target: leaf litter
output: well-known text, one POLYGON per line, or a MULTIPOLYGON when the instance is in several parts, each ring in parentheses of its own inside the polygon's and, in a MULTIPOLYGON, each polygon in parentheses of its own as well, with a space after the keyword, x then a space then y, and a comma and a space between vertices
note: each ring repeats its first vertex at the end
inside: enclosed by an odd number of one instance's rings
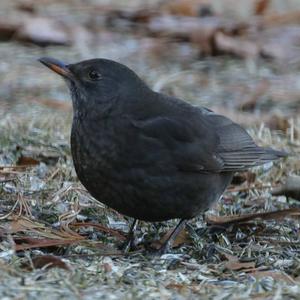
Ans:
MULTIPOLYGON (((299 11, 276 12, 271 1, 254 1, 253 14, 244 20, 227 17, 209 1, 169 1, 146 6, 138 1, 128 9, 116 2, 101 4, 94 2, 84 7, 77 2, 71 8, 63 0, 60 4, 61 13, 57 14, 57 3, 29 1, 14 7, 3 4, 0 38, 3 42, 0 54, 9 65, 0 65, 0 77, 3 87, 0 92, 0 215, 0 270, 1 274, 0 291, 1 297, 12 298, 20 297, 34 299, 42 297, 46 299, 70 298, 139 299, 182 299, 200 297, 204 299, 266 299, 300 297, 299 281, 299 202, 297 198, 298 184, 290 184, 299 173, 300 150, 299 85, 297 47, 299 11), (137 250, 127 254, 120 250, 126 238, 131 220, 105 207, 90 196, 78 182, 71 160, 69 142, 71 118, 71 104, 61 100, 67 98, 61 83, 31 64, 35 58, 44 55, 81 59, 91 56, 104 56, 120 60, 134 67, 153 86, 160 90, 192 101, 201 98, 201 103, 245 125, 258 144, 286 150, 292 155, 286 160, 236 175, 235 180, 222 199, 205 214, 192 220, 175 242, 171 253, 158 257, 143 254, 144 243, 161 244, 175 225, 175 221, 153 224, 142 222, 137 232, 137 250), (43 29, 48 32, 40 37, 37 26, 33 26, 37 20, 43 20, 43 29), (22 32, 27 22, 26 40, 21 40, 16 32, 22 32), (29 63, 21 58, 24 53, 33 60, 29 63), (13 62, 7 53, 17 53, 13 62), (5 14, 6 9, 17 14, 5 14), (19 45, 9 40, 19 40, 19 45)), ((241 4, 235 2, 234 10, 241 4)))

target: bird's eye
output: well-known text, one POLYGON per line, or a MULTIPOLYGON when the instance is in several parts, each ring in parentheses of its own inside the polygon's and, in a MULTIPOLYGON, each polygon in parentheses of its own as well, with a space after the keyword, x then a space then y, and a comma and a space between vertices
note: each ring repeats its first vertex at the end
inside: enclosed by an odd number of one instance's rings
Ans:
POLYGON ((101 79, 101 74, 98 72, 94 70, 93 70, 89 72, 89 77, 90 79, 95 81, 101 79))

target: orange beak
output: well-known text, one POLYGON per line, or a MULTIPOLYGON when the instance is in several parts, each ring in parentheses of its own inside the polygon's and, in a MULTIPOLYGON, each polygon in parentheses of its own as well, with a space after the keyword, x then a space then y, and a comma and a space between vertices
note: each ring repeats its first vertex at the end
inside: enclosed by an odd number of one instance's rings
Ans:
POLYGON ((43 57, 39 59, 40 62, 55 72, 64 77, 70 79, 73 77, 72 74, 69 69, 68 66, 60 61, 50 57, 43 57))

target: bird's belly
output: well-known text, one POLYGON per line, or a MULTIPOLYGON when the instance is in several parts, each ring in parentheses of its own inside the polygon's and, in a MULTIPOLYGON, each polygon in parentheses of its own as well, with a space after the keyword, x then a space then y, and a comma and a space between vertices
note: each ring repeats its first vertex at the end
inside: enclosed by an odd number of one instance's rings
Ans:
POLYGON ((182 218, 189 219, 208 209, 214 202, 218 200, 229 183, 231 176, 204 174, 174 174, 173 176, 161 174, 147 174, 147 170, 119 169, 114 171, 110 168, 95 168, 95 166, 81 170, 78 174, 79 179, 94 198, 121 213, 134 218, 147 221, 162 221, 175 218, 182 218))
POLYGON ((106 142, 103 140, 93 147, 86 140, 82 141, 79 137, 73 136, 71 142, 72 153, 75 169, 79 179, 94 198, 121 213, 134 218, 147 221, 161 221, 176 218, 184 218, 188 219, 193 217, 209 208, 215 201, 219 199, 232 178, 232 173, 216 173, 206 174, 194 172, 184 172, 174 169, 174 166, 148 164, 143 161, 130 164, 126 160, 122 154, 117 151, 118 147, 110 140, 106 142))

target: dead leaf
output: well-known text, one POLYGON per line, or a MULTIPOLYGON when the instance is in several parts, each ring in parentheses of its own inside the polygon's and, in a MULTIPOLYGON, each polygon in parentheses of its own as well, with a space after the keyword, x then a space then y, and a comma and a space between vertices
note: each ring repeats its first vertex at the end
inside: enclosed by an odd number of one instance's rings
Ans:
POLYGON ((293 176, 288 176, 285 183, 281 186, 273 189, 272 191, 272 195, 278 196, 279 195, 283 195, 289 197, 291 197, 297 200, 300 200, 300 176, 292 175, 293 176))
POLYGON ((4 41, 11 40, 17 31, 19 27, 19 24, 14 22, 10 22, 9 20, 4 20, 2 19, 0 23, 0 41, 4 41))
POLYGON ((233 261, 233 260, 225 263, 225 265, 224 265, 226 269, 234 271, 237 271, 245 269, 255 268, 255 262, 245 262, 233 261))
POLYGON ((6 230, 6 232, 11 234, 35 229, 44 229, 45 227, 45 225, 37 222, 35 222, 25 217, 20 217, 18 218, 13 220, 4 224, 5 225, 1 225, 2 228, 6 230))
POLYGON ((235 174, 232 180, 231 184, 234 185, 241 185, 243 183, 247 183, 249 185, 255 182, 256 177, 256 173, 255 173, 251 171, 243 171, 245 172, 240 172, 235 174))
MULTIPOLYGON (((181 230, 179 234, 176 237, 172 244, 172 248, 175 248, 180 246, 183 244, 191 242, 190 236, 186 230, 181 230)), ((174 230, 174 228, 173 228, 166 232, 160 240, 152 242, 151 245, 151 247, 155 249, 159 249, 167 240, 174 230)))
POLYGON ((227 19, 220 17, 194 18, 196 17, 181 17, 165 16, 163 17, 156 17, 152 19, 147 26, 147 28, 152 35, 179 39, 190 42, 198 46, 201 54, 206 55, 216 54, 215 35, 219 32, 223 32, 229 35, 232 34, 237 34, 245 29, 245 23, 227 19))
POLYGON ((163 4, 161 8, 160 6, 160 10, 169 14, 187 16, 198 17, 209 16, 213 15, 213 9, 209 0, 172 0, 170 1, 163 2, 163 4))
POLYGON ((289 276, 289 275, 282 271, 257 271, 249 273, 252 276, 256 278, 260 278, 271 277, 275 280, 278 281, 283 281, 289 284, 293 284, 297 283, 293 280, 293 278, 289 276))
POLYGON ((232 54, 243 58, 254 58, 258 56, 260 52, 260 48, 258 44, 254 41, 247 39, 234 36, 231 36, 222 32, 217 32, 214 37, 214 41, 216 49, 220 53, 232 54))
POLYGON ((52 255, 43 255, 41 256, 37 256, 32 259, 32 264, 28 262, 28 263, 23 264, 22 267, 28 269, 28 270, 32 270, 32 266, 36 269, 41 269, 60 268, 65 270, 70 271, 70 269, 68 265, 60 258, 56 256, 52 255))
POLYGON ((16 163, 17 165, 22 166, 34 166, 39 164, 40 162, 32 157, 26 156, 21 155, 18 159, 16 163))
POLYGON ((289 216, 299 216, 300 214, 300 208, 292 208, 288 209, 285 209, 277 211, 267 212, 254 213, 250 214, 239 215, 223 216, 207 215, 206 218, 206 222, 211 225, 227 225, 241 223, 249 221, 255 219, 259 219, 268 220, 273 219, 277 220, 278 219, 282 219, 289 216))
POLYGON ((290 124, 288 118, 282 115, 275 114, 271 116, 270 116, 269 120, 268 120, 266 125, 271 129, 274 130, 279 130, 285 133, 287 133, 288 129, 290 128, 290 124))
POLYGON ((81 239, 52 239, 45 239, 26 237, 18 237, 13 239, 16 244, 15 247, 15 251, 22 251, 30 249, 39 248, 46 248, 56 246, 63 246, 81 242, 83 240, 81 239))
POLYGON ((270 4, 270 0, 257 0, 256 4, 255 5, 255 15, 261 15, 265 14, 265 13, 268 8, 270 4))
POLYGON ((296 10, 292 11, 291 10, 286 12, 278 14, 279 13, 268 14, 262 17, 259 22, 261 27, 262 25, 264 28, 269 27, 290 24, 299 24, 300 18, 300 11, 296 10))
POLYGON ((33 2, 29 1, 21 1, 21 2, 17 4, 16 9, 17 9, 24 12, 29 13, 31 14, 36 13, 36 8, 33 2))
POLYGON ((296 25, 287 25, 283 26, 278 26, 266 29, 257 33, 257 44, 261 45, 260 50, 260 55, 263 57, 275 59, 279 61, 288 63, 293 62, 292 64, 299 63, 299 53, 298 48, 300 40, 300 26, 296 25))
POLYGON ((17 40, 25 42, 29 42, 40 46, 55 45, 69 45, 71 42, 68 32, 68 30, 64 24, 60 22, 51 19, 39 17, 32 17, 27 19, 26 19, 20 27, 15 36, 17 40))
POLYGON ((221 250, 219 250, 220 254, 227 260, 228 260, 224 265, 226 269, 234 271, 242 270, 247 269, 251 269, 255 268, 255 264, 257 264, 253 261, 249 262, 241 262, 239 258, 235 256, 221 250))
POLYGON ((59 240, 57 239, 64 240, 72 240, 76 239, 81 240, 85 238, 75 232, 65 231, 56 230, 43 224, 30 219, 23 216, 17 216, 13 215, 10 220, 0 225, 0 226, 5 234, 13 234, 21 232, 26 233, 48 239, 59 240))

